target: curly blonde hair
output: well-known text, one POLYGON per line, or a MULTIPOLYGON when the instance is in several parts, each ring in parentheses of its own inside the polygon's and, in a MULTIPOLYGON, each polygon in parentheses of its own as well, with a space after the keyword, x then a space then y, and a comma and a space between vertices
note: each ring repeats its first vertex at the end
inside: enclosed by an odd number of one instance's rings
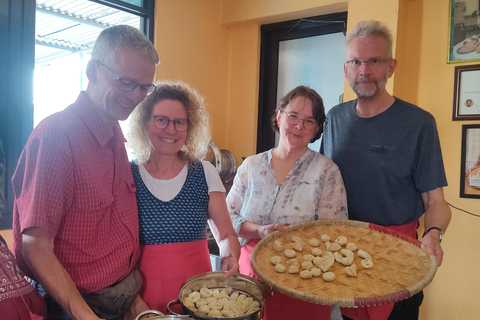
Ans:
POLYGON ((180 158, 190 164, 198 160, 203 160, 208 152, 211 135, 209 120, 203 97, 194 89, 187 84, 179 81, 175 82, 171 81, 160 81, 155 83, 156 89, 140 103, 131 114, 129 122, 129 129, 127 146, 132 150, 139 163, 146 163, 149 159, 152 146, 146 131, 146 126, 150 118, 153 107, 157 102, 165 99, 178 101, 183 104, 187 112, 188 123, 187 136, 185 143, 179 152, 180 158))

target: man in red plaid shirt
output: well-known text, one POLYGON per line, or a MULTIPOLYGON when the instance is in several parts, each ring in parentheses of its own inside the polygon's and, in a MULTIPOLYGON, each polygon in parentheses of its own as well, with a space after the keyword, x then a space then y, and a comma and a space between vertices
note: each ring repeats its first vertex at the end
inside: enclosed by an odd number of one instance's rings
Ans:
POLYGON ((81 92, 76 102, 64 110, 45 119, 32 132, 18 162, 16 171, 12 179, 15 194, 13 230, 14 234, 14 248, 20 268, 46 291, 45 298, 48 316, 57 319, 120 319, 127 318, 135 313, 130 310, 147 308, 138 295, 141 280, 135 267, 139 254, 138 219, 134 184, 124 144, 125 140, 117 120, 125 120, 138 104, 155 89, 152 83, 158 56, 153 44, 138 30, 129 26, 116 26, 104 30, 97 39, 86 72, 89 82, 86 92, 81 92))

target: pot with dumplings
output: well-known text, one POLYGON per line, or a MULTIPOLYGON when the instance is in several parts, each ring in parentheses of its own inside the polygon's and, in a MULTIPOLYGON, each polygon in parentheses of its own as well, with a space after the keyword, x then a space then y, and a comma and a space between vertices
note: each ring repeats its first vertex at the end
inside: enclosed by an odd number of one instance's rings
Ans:
POLYGON ((178 299, 170 302, 167 307, 170 314, 176 314, 171 310, 171 306, 175 304, 181 304, 183 313, 199 320, 225 319, 236 320, 260 320, 263 315, 263 310, 266 297, 270 294, 271 290, 267 285, 262 284, 259 280, 240 274, 236 274, 229 278, 223 278, 224 272, 218 271, 199 274, 188 279, 180 288, 178 299))

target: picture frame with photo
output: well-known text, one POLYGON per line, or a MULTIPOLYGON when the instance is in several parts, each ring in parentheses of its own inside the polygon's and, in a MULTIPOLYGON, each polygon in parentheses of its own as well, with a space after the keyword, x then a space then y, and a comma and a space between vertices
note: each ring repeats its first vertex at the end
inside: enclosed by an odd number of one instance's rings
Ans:
POLYGON ((450 0, 449 32, 448 45, 448 63, 471 62, 480 61, 480 0, 450 0))
POLYGON ((465 198, 476 198, 480 199, 480 124, 462 125, 461 173, 460 186, 460 197, 465 198))
POLYGON ((469 65, 467 66, 459 66, 455 67, 454 86, 454 94, 453 107, 452 120, 480 120, 480 65, 469 65))

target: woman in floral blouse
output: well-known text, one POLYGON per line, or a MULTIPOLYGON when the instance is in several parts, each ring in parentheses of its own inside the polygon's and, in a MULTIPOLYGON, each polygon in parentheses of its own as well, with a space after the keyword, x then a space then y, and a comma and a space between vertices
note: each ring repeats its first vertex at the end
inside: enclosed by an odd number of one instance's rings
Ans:
MULTIPOLYGON (((276 230, 286 230, 291 225, 324 218, 346 219, 348 215, 345 189, 339 168, 328 158, 308 148, 308 143, 319 139, 323 131, 323 123, 325 119, 323 100, 314 90, 304 86, 299 86, 291 91, 280 100, 271 122, 273 129, 280 134, 278 147, 247 158, 238 169, 232 188, 227 197, 227 204, 234 228, 239 237, 242 248, 239 262, 240 272, 250 276, 256 277, 250 263, 252 250, 259 240, 276 230)), ((273 296, 267 299, 264 319, 330 319, 330 307, 313 304, 292 298, 275 291, 273 296)))

